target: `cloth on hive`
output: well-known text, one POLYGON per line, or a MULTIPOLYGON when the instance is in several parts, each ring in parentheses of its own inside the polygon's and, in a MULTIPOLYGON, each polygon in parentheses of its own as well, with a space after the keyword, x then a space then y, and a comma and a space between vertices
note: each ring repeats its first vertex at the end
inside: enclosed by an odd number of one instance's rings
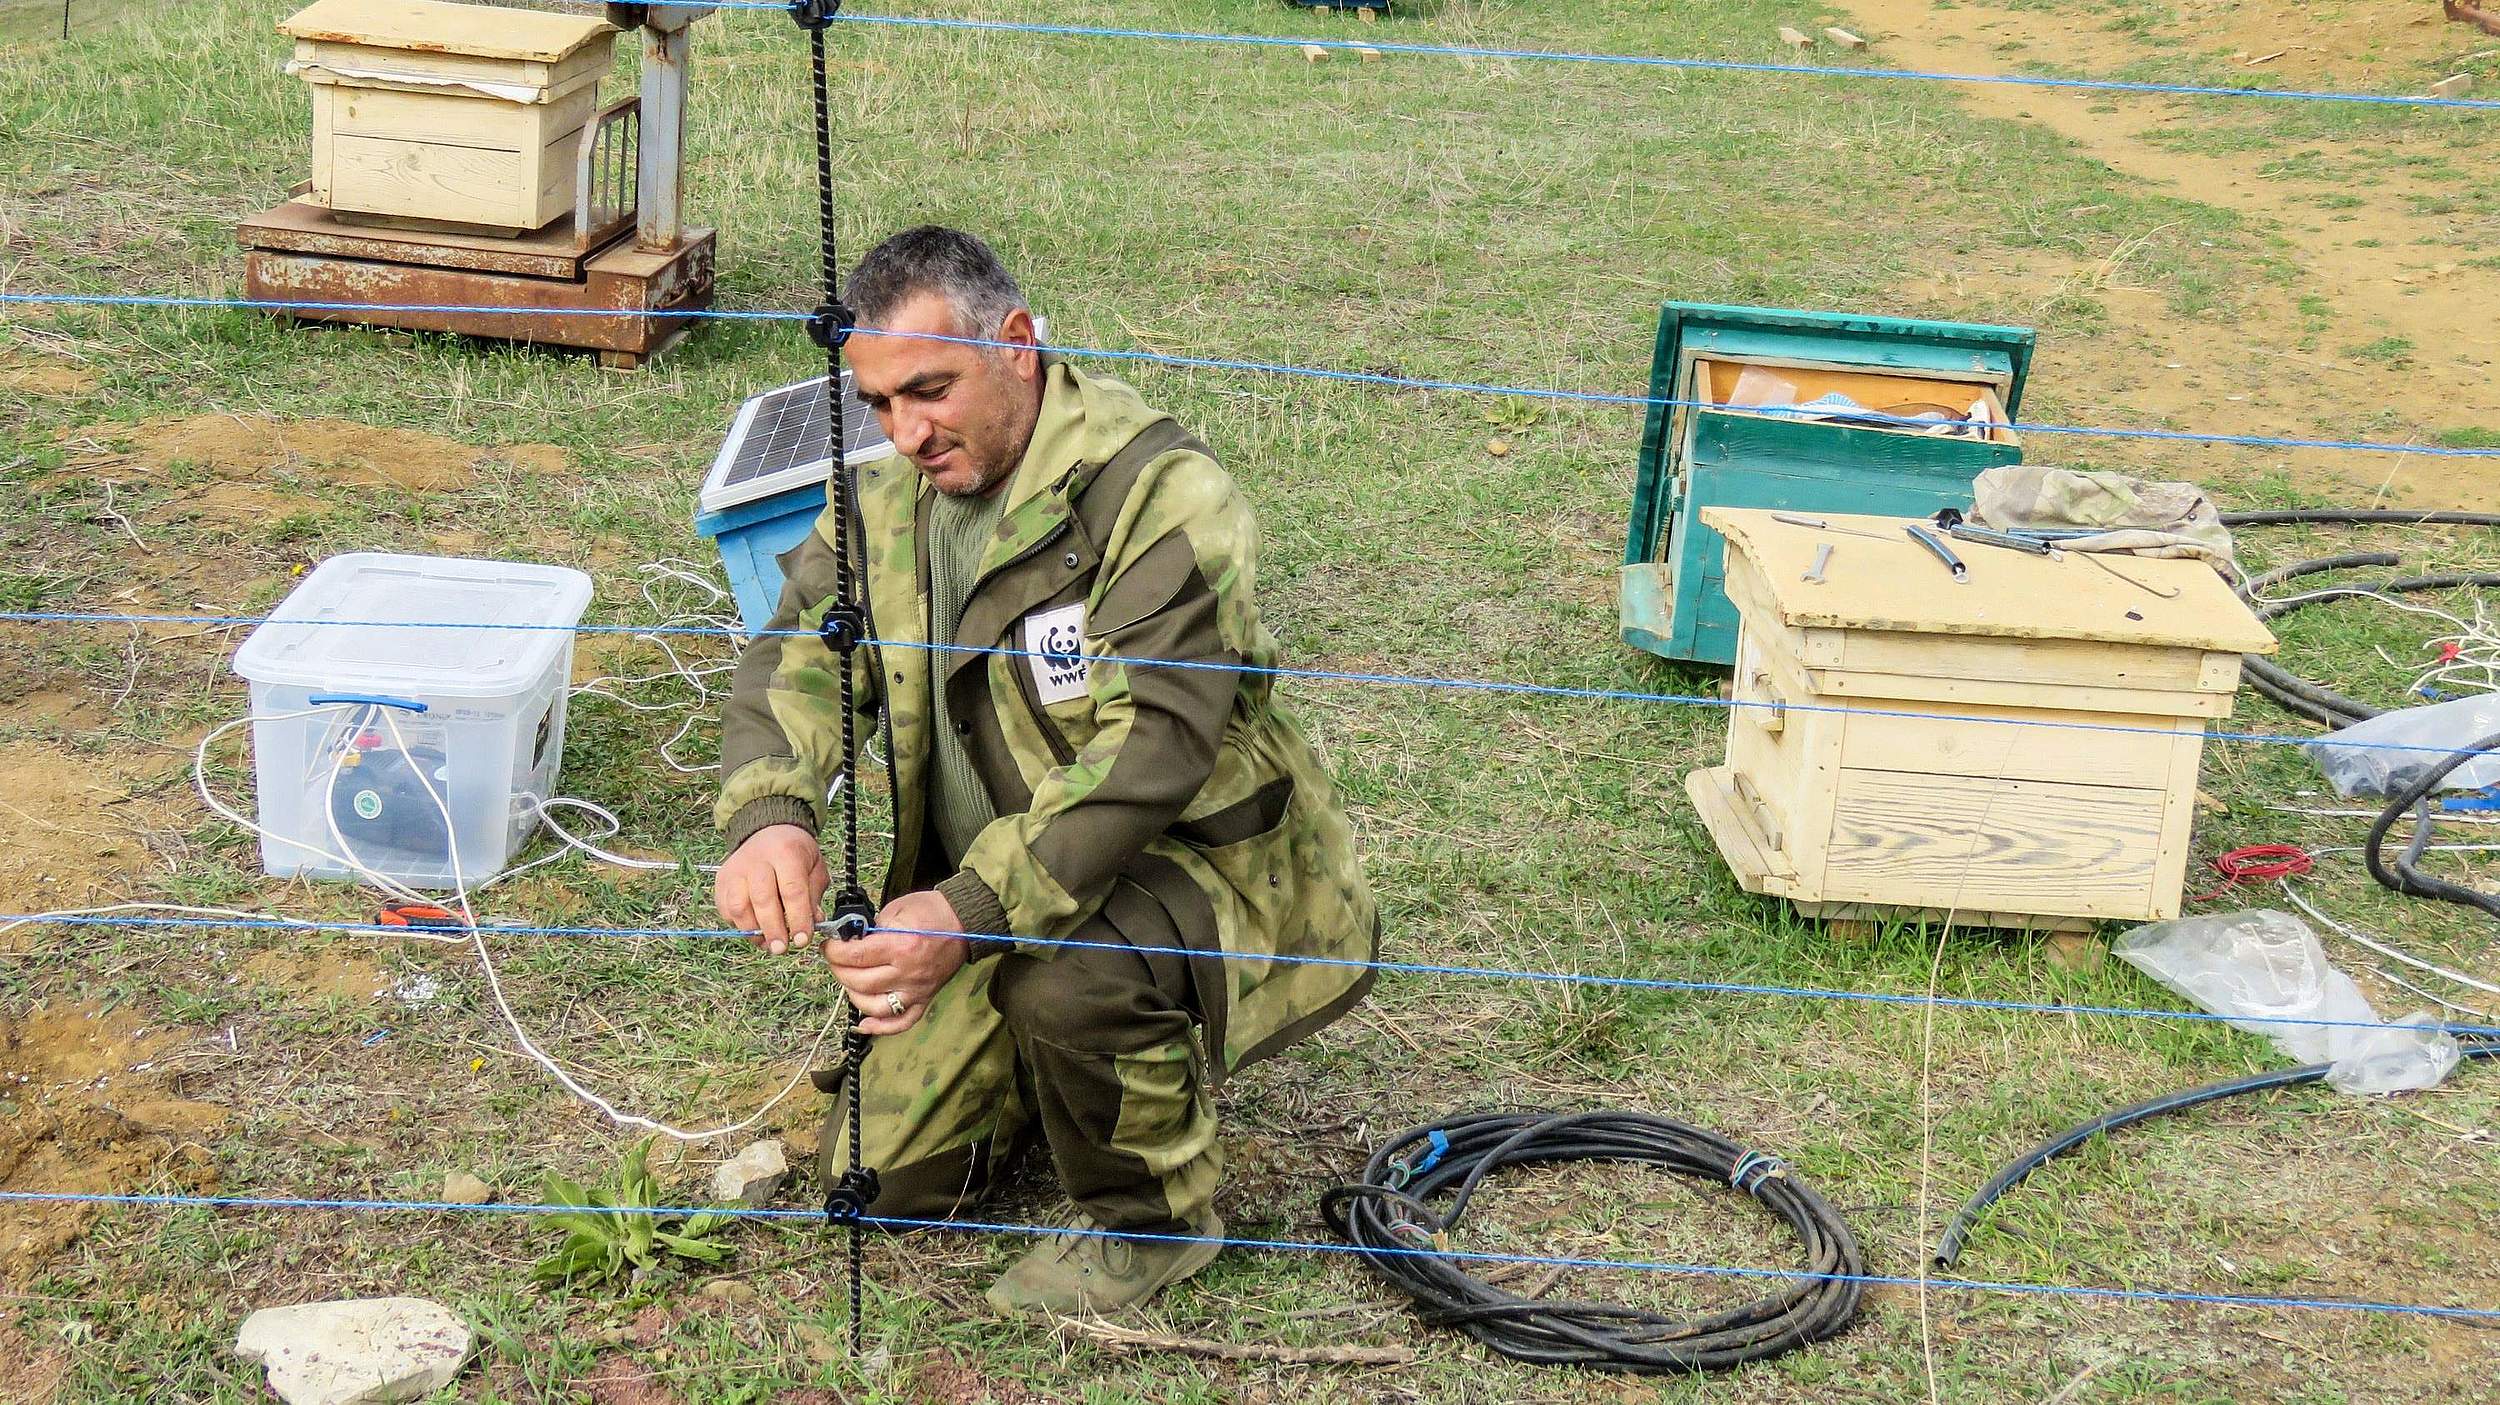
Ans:
POLYGON ((2192 483, 2142 480, 2114 472, 2073 470, 2029 464, 1988 469, 1974 478, 1972 521, 1999 530, 2056 529, 2102 529, 2090 535, 2057 542, 2062 549, 2203 560, 2234 585, 2241 579, 2230 534, 2210 497, 2192 483))

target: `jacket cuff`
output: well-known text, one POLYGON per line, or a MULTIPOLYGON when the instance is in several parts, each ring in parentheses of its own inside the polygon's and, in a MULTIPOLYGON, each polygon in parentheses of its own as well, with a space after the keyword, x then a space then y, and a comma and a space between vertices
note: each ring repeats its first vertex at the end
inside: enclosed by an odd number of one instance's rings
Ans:
POLYGON ((1006 934, 1008 917, 995 891, 971 869, 964 868, 937 884, 936 891, 945 898, 953 909, 961 929, 972 936, 968 944, 968 958, 1002 954, 1014 948, 1014 942, 1006 934))
POLYGON ((763 828, 780 824, 795 824, 815 834, 819 827, 815 811, 804 801, 791 796, 765 795, 750 801, 735 812, 725 826, 726 852, 733 853, 748 839, 763 828))

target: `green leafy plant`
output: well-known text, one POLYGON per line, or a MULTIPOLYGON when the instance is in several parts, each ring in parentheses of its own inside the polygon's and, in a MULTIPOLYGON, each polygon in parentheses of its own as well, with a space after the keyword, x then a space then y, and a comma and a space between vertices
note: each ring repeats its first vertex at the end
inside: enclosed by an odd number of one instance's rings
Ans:
POLYGON ((543 1182, 548 1202, 579 1208, 552 1214, 548 1218, 567 1233, 562 1247, 532 1268, 532 1280, 544 1283, 584 1280, 591 1284, 605 1283, 652 1266, 667 1256, 708 1263, 720 1262, 730 1249, 709 1237, 732 1217, 709 1211, 686 1217, 656 1215, 657 1183, 647 1167, 648 1139, 628 1151, 613 1182, 594 1189, 550 1173, 543 1182))

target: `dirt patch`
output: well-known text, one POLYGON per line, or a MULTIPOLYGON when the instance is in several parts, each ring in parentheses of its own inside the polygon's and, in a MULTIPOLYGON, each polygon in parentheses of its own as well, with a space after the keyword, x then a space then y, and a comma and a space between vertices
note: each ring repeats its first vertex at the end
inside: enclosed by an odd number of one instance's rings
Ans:
POLYGON ((556 445, 533 444, 490 450, 419 431, 336 420, 282 420, 260 416, 216 414, 89 426, 67 437, 98 444, 129 445, 76 457, 72 465, 99 474, 125 465, 139 473, 157 473, 181 464, 205 468, 219 480, 262 485, 273 475, 288 474, 353 486, 437 492, 471 485, 483 465, 502 460, 536 472, 569 472, 569 455, 556 445))
MULTIPOLYGON (((1979 114, 2043 126, 2132 182, 2242 215, 2280 244, 2296 274, 2288 286, 2235 287, 2229 325, 2175 315, 2153 291, 2126 286, 2123 249, 2099 266, 2025 257, 2020 268, 1941 268, 1929 292, 1945 305, 1974 290, 2035 294, 2042 307, 2079 285, 2108 305, 2113 333, 2091 338, 2086 362, 2048 349, 2041 365, 2067 404, 2111 407, 2078 422, 2168 422, 2231 434, 2302 435, 2345 416, 2312 414, 2313 407, 2361 404, 2399 422, 2447 429, 2472 424, 2500 364, 2500 269, 2474 266, 2494 232, 2436 197, 2458 193, 2392 165, 2372 168, 2366 201, 2353 202, 2350 177, 2331 167, 2306 175, 2279 150, 2189 151, 2160 135, 2216 116, 2212 99, 2120 98, 2084 91, 1960 84, 1954 99, 1979 114), (2349 356, 2347 347, 2412 348, 2392 366, 2349 356)), ((2170 29, 2110 28, 2070 12, 1916 0, 1851 0, 1848 8, 1890 64, 1973 73, 2018 72, 2029 61, 2101 77, 2152 61, 2195 53, 2241 65, 2273 53, 2264 67, 2299 81, 2351 89, 2416 91, 2468 34, 2412 0, 2351 0, 2331 6, 2189 0, 2170 29)), ((2285 457, 2291 479, 2331 500, 2465 507, 2500 506, 2500 469, 2489 462, 2303 451, 2285 457)))
POLYGON ((25 1405, 44 1405, 55 1397, 70 1365, 69 1353, 57 1342, 39 1345, 16 1324, 0 1316, 0 1399, 25 1405))
POLYGON ((64 362, 41 359, 23 355, 0 355, 0 391, 51 397, 75 397, 93 392, 99 385, 98 378, 82 367, 64 362))
POLYGON ((586 1394, 593 1405, 679 1405, 680 1397, 654 1374, 643 1370, 627 1357, 612 1354, 576 1382, 576 1388, 586 1394))
POLYGON ((543 443, 526 443, 492 451, 491 458, 505 462, 526 473, 547 476, 567 476, 574 472, 576 467, 568 450, 558 445, 543 443))
POLYGON ((940 1356, 922 1364, 913 1375, 911 1397, 937 1405, 1044 1405, 1046 1397, 1014 1382, 992 1378, 955 1359, 940 1356))
POLYGON ((682 1316, 682 1312, 663 1304, 653 1304, 637 1314, 627 1327, 627 1339, 639 1348, 648 1349, 655 1347, 663 1341, 682 1316))
POLYGON ((0 773, 9 777, 0 811, 0 911, 32 912, 74 906, 115 889, 119 881, 143 869, 150 860, 146 844, 136 836, 139 821, 157 807, 138 799, 129 765, 118 759, 84 755, 34 743, 0 745, 0 773))
MULTIPOLYGON (((91 1005, 39 1005, 22 1016, 0 1014, 0 1190, 118 1194, 167 1183, 184 1190, 207 1189, 215 1180, 209 1154, 192 1140, 227 1120, 223 1109, 170 1096, 162 1059, 180 1040, 174 1031, 152 1028, 133 1010, 102 1011, 91 1005)), ((97 1206, 73 1203, 19 1203, 0 1208, 0 1283, 24 1283, 49 1255, 76 1241, 99 1212, 97 1206)))
POLYGON ((178 498, 159 511, 166 518, 259 538, 267 536, 272 525, 293 514, 320 510, 320 504, 306 497, 255 483, 220 481, 178 498))
POLYGON ((395 983, 391 974, 369 961, 342 951, 302 951, 275 950, 256 953, 237 963, 237 973, 245 979, 280 990, 292 1005, 317 1005, 335 997, 364 1003, 378 997, 395 983))
POLYGON ((81 732, 101 725, 107 715, 100 698, 81 690, 55 688, 38 691, 8 702, 0 711, 7 721, 81 732))

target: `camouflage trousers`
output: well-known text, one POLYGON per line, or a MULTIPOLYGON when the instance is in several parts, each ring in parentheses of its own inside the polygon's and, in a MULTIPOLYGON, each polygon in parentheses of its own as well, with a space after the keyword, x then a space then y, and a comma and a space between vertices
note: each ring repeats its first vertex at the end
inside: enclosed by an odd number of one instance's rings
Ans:
MULTIPOLYGON (((1015 953, 969 963, 938 993, 924 1018, 905 1033, 874 1040, 861 1079, 864 1160, 881 1178, 874 1215, 926 1219, 950 1218, 969 1210, 1038 1130, 1070 1199, 1106 1228, 1184 1233, 1211 1202, 1222 1167, 1195 1019, 1187 959, 1134 947, 1177 947, 1182 942, 1159 902, 1122 881, 1101 914, 1074 933, 1074 940, 1109 944, 1107 948, 1061 948, 1045 958, 1015 953)), ((829 1185, 848 1164, 848 1111, 838 1095, 829 1109, 818 1169, 829 1185)))

